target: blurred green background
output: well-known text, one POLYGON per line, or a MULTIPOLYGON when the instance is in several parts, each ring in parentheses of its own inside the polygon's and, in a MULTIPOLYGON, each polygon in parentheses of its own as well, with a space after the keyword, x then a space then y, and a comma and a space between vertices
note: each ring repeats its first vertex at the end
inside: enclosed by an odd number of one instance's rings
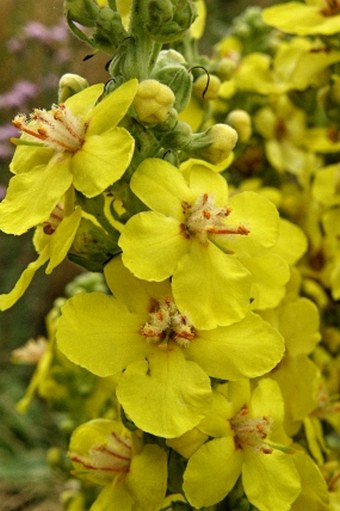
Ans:
MULTIPOLYGON (((22 396, 33 370, 32 367, 13 365, 11 361, 11 351, 24 344, 28 339, 45 333, 44 318, 55 298, 63 293, 64 286, 80 269, 66 262, 55 270, 52 277, 47 278, 42 271, 38 273, 25 296, 10 310, 0 314, 0 511, 56 511, 61 510, 58 495, 63 483, 62 475, 49 470, 46 460, 46 451, 51 447, 58 446, 65 449, 57 428, 55 416, 48 409, 47 405, 35 399, 26 415, 18 414, 14 405, 22 396)), ((13 134, 10 122, 17 112, 30 112, 33 107, 49 107, 57 98, 57 80, 64 72, 76 72, 86 77, 90 83, 107 80, 108 76, 104 69, 108 56, 96 56, 89 60, 82 60, 92 51, 73 37, 68 31, 62 17, 62 0, 1 0, 0 31, 0 58, 2 63, 0 77, 0 199, 4 194, 9 177, 8 166, 13 150, 7 139, 13 134)), ((22 271, 35 256, 31 241, 31 233, 18 237, 0 234, 0 293, 11 289, 22 271)), ((201 44, 205 53, 224 35, 231 20, 249 6, 258 5, 263 7, 275 2, 268 0, 257 1, 239 0, 207 0, 208 12, 207 31, 201 44)))

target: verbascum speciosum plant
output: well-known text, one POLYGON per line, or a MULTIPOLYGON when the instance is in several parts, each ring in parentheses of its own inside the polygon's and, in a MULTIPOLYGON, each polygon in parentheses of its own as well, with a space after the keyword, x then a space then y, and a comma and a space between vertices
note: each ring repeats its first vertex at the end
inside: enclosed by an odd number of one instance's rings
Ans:
POLYGON ((35 228, 33 240, 38 257, 28 265, 12 290, 0 296, 0 309, 8 309, 22 296, 40 266, 49 274, 67 257, 87 271, 66 289, 66 297, 57 301, 48 318, 48 339, 34 351, 32 341, 13 358, 26 361, 37 350, 38 365, 31 385, 19 408, 25 410, 35 393, 71 417, 73 426, 69 431, 69 472, 80 481, 76 491, 63 497, 64 509, 82 511, 253 510, 265 511, 338 510, 340 495, 339 355, 340 351, 340 259, 339 74, 340 50, 337 36, 340 15, 338 0, 282 3, 262 11, 252 7, 232 22, 210 56, 200 54, 197 42, 203 31, 206 10, 203 0, 64 0, 64 10, 71 31, 97 52, 105 52, 109 57, 107 84, 90 84, 71 73, 61 78, 58 102, 49 109, 35 109, 29 117, 18 113, 13 122, 21 133, 13 142, 16 146, 10 169, 13 174, 0 209, 0 227, 5 233, 19 235, 35 228))

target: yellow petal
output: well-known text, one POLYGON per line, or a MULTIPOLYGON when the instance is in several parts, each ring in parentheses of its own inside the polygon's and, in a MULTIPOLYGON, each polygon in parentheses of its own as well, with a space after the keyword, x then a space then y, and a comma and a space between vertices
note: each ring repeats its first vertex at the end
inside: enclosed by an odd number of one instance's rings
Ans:
POLYGON ((125 308, 112 297, 99 292, 92 293, 81 293, 73 297, 63 306, 62 315, 58 323, 57 340, 59 349, 73 362, 102 377, 109 376, 121 371, 130 363, 136 360, 143 360, 148 351, 148 346, 138 332, 143 320, 138 315, 129 313, 125 308))
POLYGON ((28 172, 18 174, 11 179, 7 192, 6 198, 0 203, 0 229, 7 233, 19 235, 22 234, 32 227, 41 223, 47 219, 55 206, 72 183, 72 176, 69 169, 70 160, 70 156, 65 157, 57 155, 51 160, 47 166, 42 165, 35 167, 28 172))
POLYGON ((115 128, 100 135, 86 136, 84 145, 73 156, 71 162, 71 171, 73 175, 74 187, 87 197, 93 197, 101 193, 109 186, 117 181, 123 174, 127 168, 131 160, 134 148, 134 140, 125 128, 115 128))
POLYGON ((101 134, 104 132, 117 126, 117 125, 126 114, 133 100, 137 90, 138 82, 136 79, 132 79, 104 97, 90 112, 87 118, 88 126, 86 136, 90 136, 96 134, 101 134))
POLYGON ((167 456, 165 451, 158 446, 147 444, 138 455, 133 456, 129 472, 126 479, 126 485, 130 493, 143 511, 158 511, 165 496, 167 484, 167 456))
POLYGON ((235 450, 235 445, 232 436, 212 440, 206 443, 190 458, 184 474, 184 481, 183 488, 186 496, 191 505, 198 509, 207 506, 213 505, 221 501, 230 491, 234 486, 240 474, 242 465, 243 457, 241 450, 235 450))
POLYGON ((226 327, 218 327, 212 330, 198 331, 198 337, 194 339, 188 349, 188 357, 197 363, 212 377, 228 380, 236 380, 242 378, 253 378, 264 374, 271 370, 281 359, 284 353, 284 344, 283 339, 276 329, 264 321, 257 315, 250 313, 243 320, 226 327))
POLYGON ((0 310, 3 311, 13 306, 25 292, 29 286, 37 270, 45 264, 49 257, 49 250, 46 246, 44 250, 43 250, 35 261, 31 262, 23 272, 14 287, 9 293, 0 295, 0 310))
POLYGON ((119 245, 123 252, 122 256, 123 262, 133 274, 142 279, 154 281, 161 281, 172 275, 176 269, 178 262, 190 248, 190 241, 186 239, 182 234, 178 220, 160 214, 152 211, 148 211, 137 214, 130 219, 125 226, 119 240, 119 245))
POLYGON ((227 255, 210 242, 206 247, 198 242, 191 242, 191 251, 180 260, 172 281, 172 287, 175 300, 180 310, 187 314, 196 328, 204 330, 214 328, 219 325, 227 326, 241 319, 246 315, 249 305, 251 278, 245 267, 231 255, 227 255))
POLYGON ((141 361, 130 364, 120 379, 117 390, 117 396, 126 413, 139 428, 154 435, 170 438, 178 436, 195 427, 203 417, 209 405, 211 397, 210 379, 195 363, 185 360, 183 353, 180 349, 162 351, 156 347, 148 357, 148 361, 141 361))
POLYGON ((244 490, 250 502, 262 511, 271 511, 275 510, 286 511, 290 511, 292 504, 300 492, 301 488, 300 479, 293 460, 288 455, 276 450, 269 454, 262 453, 250 448, 244 449, 244 462, 242 470, 242 479, 244 490))
POLYGON ((82 211, 80 207, 76 207, 75 211, 71 215, 64 218, 59 225, 54 233, 50 237, 50 241, 49 245, 50 251, 50 261, 45 271, 47 275, 66 258, 68 251, 72 244, 81 219, 82 211))

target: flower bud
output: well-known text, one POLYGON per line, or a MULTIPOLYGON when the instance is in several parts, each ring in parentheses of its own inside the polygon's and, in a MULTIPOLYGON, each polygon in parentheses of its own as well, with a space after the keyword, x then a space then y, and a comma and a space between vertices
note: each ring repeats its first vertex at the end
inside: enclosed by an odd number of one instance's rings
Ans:
POLYGON ((148 79, 143 81, 139 84, 133 105, 140 121, 149 124, 156 124, 166 121, 175 102, 175 95, 169 87, 153 79, 148 79))
POLYGON ((244 110, 238 109, 230 112, 227 117, 226 122, 233 128, 237 131, 240 142, 247 142, 252 134, 251 119, 249 114, 244 110))
POLYGON ((178 149, 182 149, 186 147, 190 142, 192 138, 192 129, 190 125, 185 122, 181 121, 177 121, 176 124, 171 131, 170 131, 162 138, 162 142, 171 147, 178 149))
POLYGON ((67 17, 68 18, 79 23, 84 26, 91 27, 95 26, 95 16, 92 14, 99 8, 94 0, 89 0, 87 1, 83 0, 64 0, 64 11, 67 17))
POLYGON ((156 77, 159 81, 167 85, 173 92, 175 96, 174 108, 180 113, 186 107, 189 102, 191 97, 192 85, 192 77, 190 73, 182 66, 172 67, 169 66, 157 74, 156 77))
POLYGON ((192 83, 192 76, 185 67, 186 62, 183 56, 176 51, 171 49, 172 50, 163 50, 160 54, 155 66, 152 76, 155 79, 168 86, 173 91, 175 98, 174 108, 180 113, 187 105, 191 97, 192 83))
POLYGON ((58 86, 58 104, 63 103, 67 99, 73 95, 83 90, 90 86, 87 80, 79 75, 71 73, 66 73, 60 78, 58 86))
POLYGON ((46 351, 48 346, 48 340, 41 336, 36 339, 30 338, 23 346, 12 351, 12 357, 11 362, 19 364, 37 364, 42 357, 46 351))
POLYGON ((193 91, 198 99, 210 100, 218 98, 218 94, 221 83, 220 79, 215 75, 210 74, 209 77, 206 75, 202 75, 198 77, 195 81, 193 85, 193 91))
POLYGON ((110 53, 126 38, 127 34, 122 23, 120 14, 115 10, 108 6, 107 0, 64 0, 64 9, 68 22, 70 28, 78 38, 79 37, 95 48, 99 48, 110 53), (94 30, 92 34, 82 32, 75 24, 79 24, 86 27, 92 27, 94 30))
POLYGON ((228 57, 223 57, 217 61, 214 65, 213 68, 213 72, 223 81, 228 80, 231 78, 235 71, 237 67, 236 62, 232 59, 228 57))
POLYGON ((160 51, 155 66, 156 69, 161 69, 168 66, 179 65, 185 65, 186 61, 183 55, 177 51, 173 49, 168 49, 160 51))
POLYGON ((47 461, 50 467, 56 468, 60 468, 62 464, 63 460, 62 452, 60 448, 56 447, 52 447, 48 449, 47 454, 47 461))
POLYGON ((194 135, 193 139, 188 148, 184 149, 192 156, 200 158, 214 164, 218 164, 225 160, 231 153, 236 144, 238 137, 237 132, 232 127, 225 124, 217 124, 214 125, 204 132, 194 135))
POLYGON ((197 11, 194 0, 144 0, 141 4, 139 18, 140 24, 144 26, 145 31, 155 40, 161 43, 165 43, 174 41, 182 36, 189 28, 197 15, 197 11))
POLYGON ((125 476, 129 472, 132 455, 132 442, 130 432, 122 425, 116 421, 112 421, 107 419, 94 419, 81 425, 73 432, 70 443, 69 455, 75 470, 80 476, 94 483, 104 485, 111 483, 115 479, 120 479, 125 476))
POLYGON ((127 35, 122 23, 120 15, 109 7, 102 7, 98 12, 96 19, 96 30, 93 36, 93 41, 95 42, 95 46, 106 50, 110 53, 122 42, 127 35))

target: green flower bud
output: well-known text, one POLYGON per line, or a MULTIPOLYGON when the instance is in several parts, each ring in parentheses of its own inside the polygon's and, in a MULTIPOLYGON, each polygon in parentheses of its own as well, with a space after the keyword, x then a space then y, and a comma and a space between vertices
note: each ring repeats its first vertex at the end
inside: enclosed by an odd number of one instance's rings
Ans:
POLYGON ((227 117, 226 122, 237 131, 240 142, 244 142, 248 141, 252 133, 251 120, 250 115, 244 110, 238 109, 230 112, 227 117))
POLYGON ((62 452, 60 448, 56 447, 52 447, 48 449, 47 454, 47 461, 50 467, 59 467, 62 465, 63 459, 62 452))
POLYGON ((206 100, 210 100, 218 98, 218 94, 221 83, 220 79, 215 75, 209 75, 211 76, 203 75, 199 76, 195 81, 193 85, 193 91, 196 97, 200 99, 206 100))
POLYGON ((64 0, 64 11, 67 17, 73 21, 77 22, 84 26, 91 27, 95 26, 95 13, 99 10, 95 0, 64 0))
POLYGON ((158 58, 153 72, 151 77, 170 87, 175 96, 174 108, 180 113, 186 106, 190 100, 192 87, 192 76, 185 67, 186 62, 183 56, 175 50, 170 49, 161 51, 158 58))
POLYGON ((231 78, 235 71, 237 67, 236 63, 233 59, 226 57, 224 57, 219 60, 213 65, 212 70, 222 81, 228 80, 231 78))
POLYGON ((166 49, 168 50, 163 50, 159 53, 155 66, 156 69, 161 69, 168 66, 182 65, 186 65, 186 61, 183 55, 177 51, 173 49, 166 49))
MULTIPOLYGON (((64 510, 67 511, 86 511, 86 505, 85 498, 84 494, 79 491, 81 490, 75 489, 69 489, 62 491, 59 498, 64 510)), ((74 482, 72 479, 72 483, 74 482)))
POLYGON ((141 2, 139 16, 140 23, 143 24, 144 30, 155 40, 162 43, 172 42, 181 37, 190 27, 197 15, 197 12, 194 0, 147 0, 141 2))
POLYGON ((88 87, 89 85, 88 81, 84 78, 79 75, 71 73, 66 73, 60 78, 58 88, 58 104, 63 103, 67 99, 73 95, 88 87))
POLYGON ((170 148, 183 149, 190 143, 193 135, 191 126, 185 122, 181 121, 177 121, 175 125, 172 130, 167 133, 162 139, 162 143, 170 148))
POLYGON ((148 124, 158 124, 166 121, 175 102, 175 96, 171 89, 167 86, 154 79, 149 79, 140 82, 133 104, 139 120, 148 124))
POLYGON ((173 67, 169 67, 165 68, 154 76, 156 79, 165 84, 172 90, 175 96, 174 108, 180 113, 186 107, 189 102, 191 97, 192 85, 192 77, 190 73, 182 66, 173 67))
POLYGON ((64 9, 68 22, 70 28, 75 35, 93 47, 101 49, 110 53, 128 36, 123 26, 119 13, 109 7, 106 0, 64 0, 64 9), (95 29, 92 34, 86 33, 81 30, 77 24, 88 27, 92 27, 95 29))
POLYGON ((105 284, 104 279, 102 274, 97 272, 84 272, 77 276, 70 282, 65 286, 65 292, 66 296, 70 297, 82 292, 92 292, 97 291, 107 293, 107 288, 105 284))
POLYGON ((108 7, 102 7, 98 12, 96 20, 96 30, 93 36, 93 38, 95 45, 111 53, 127 36, 127 34, 123 26, 121 18, 119 14, 108 7))
POLYGON ((211 163, 218 164, 224 161, 231 153, 236 144, 238 137, 237 132, 232 127, 225 124, 216 124, 211 127, 202 133, 194 134, 191 143, 184 150, 193 157, 201 158, 211 163))

